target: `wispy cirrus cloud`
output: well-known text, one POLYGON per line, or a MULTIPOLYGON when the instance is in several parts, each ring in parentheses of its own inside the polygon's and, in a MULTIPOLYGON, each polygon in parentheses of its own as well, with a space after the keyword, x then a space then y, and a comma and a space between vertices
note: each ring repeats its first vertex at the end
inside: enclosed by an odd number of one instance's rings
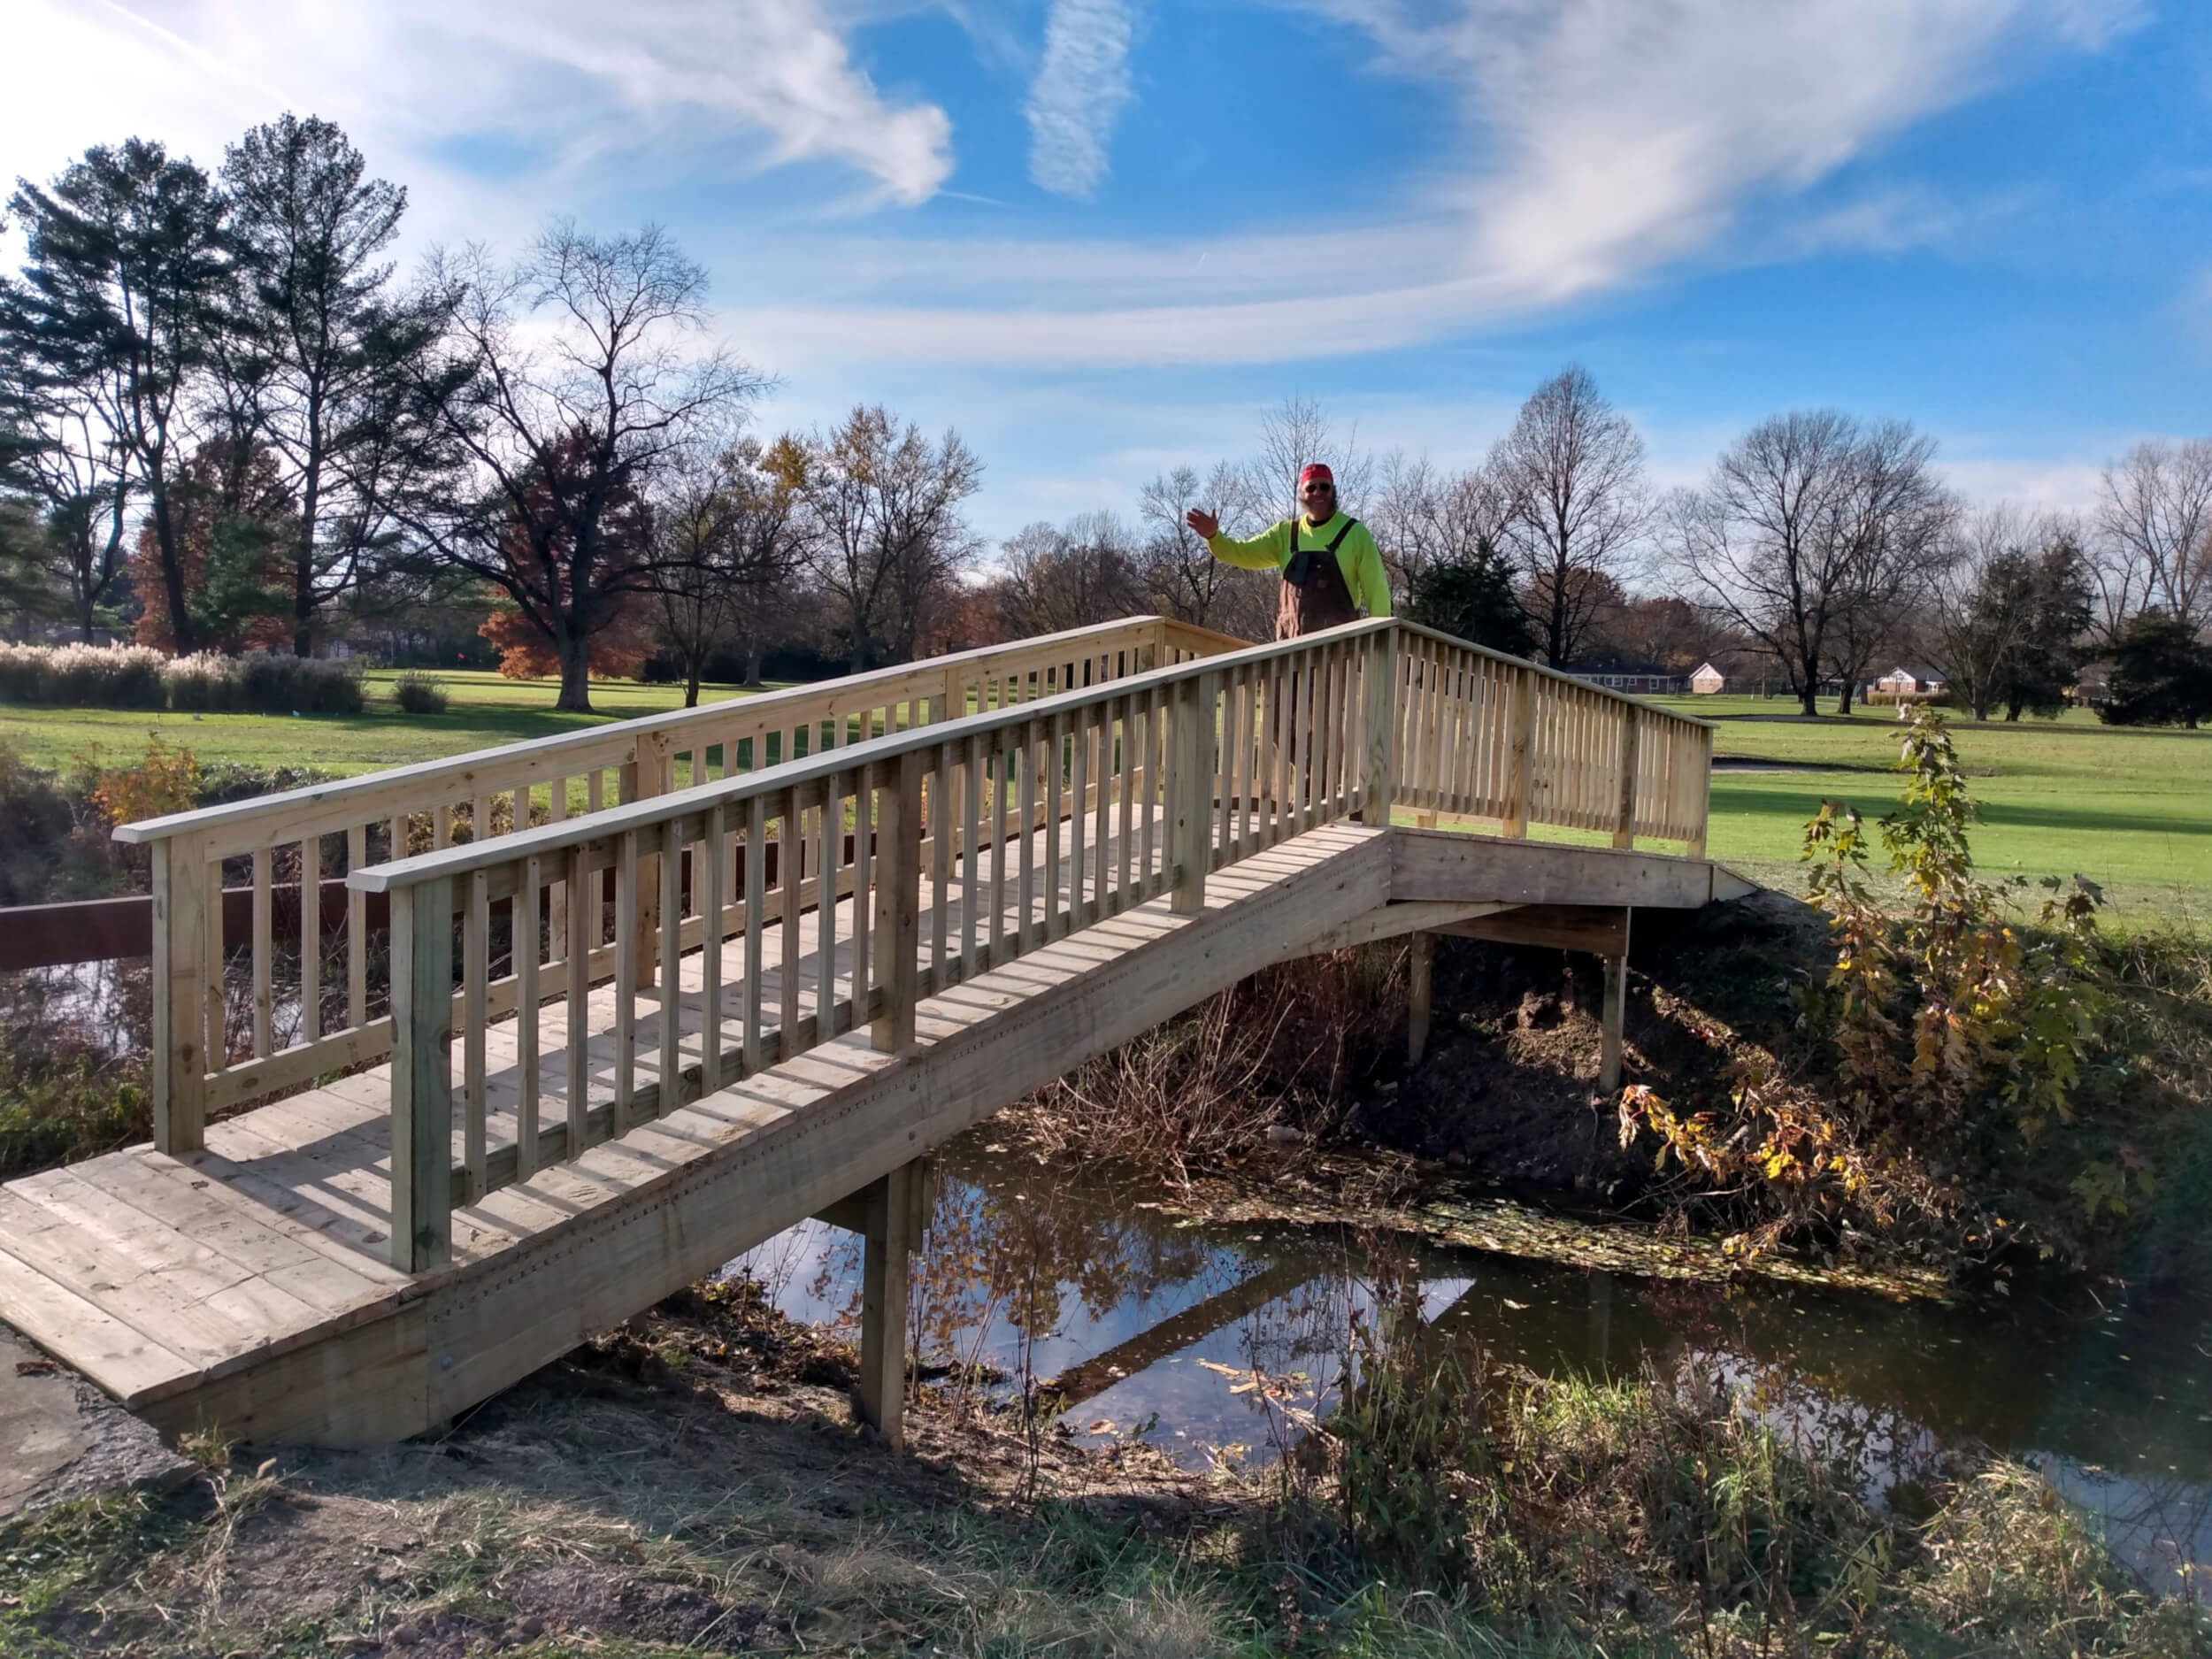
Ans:
MULTIPOLYGON (((803 161, 841 163, 869 180, 874 200, 912 205, 934 195, 952 171, 951 120, 936 104, 888 97, 851 58, 845 33, 824 0, 748 0, 740 6, 695 0, 634 0, 614 12, 589 0, 538 0, 521 7, 490 0, 388 0, 356 7, 296 0, 19 0, 9 30, 25 61, 98 65, 104 96, 91 100, 67 76, 19 76, 0 111, 0 153, 24 173, 44 173, 85 146, 144 125, 208 163, 246 127, 289 107, 336 118, 380 157, 396 150, 406 166, 383 165, 420 185, 426 172, 472 204, 458 219, 524 194, 511 172, 495 192, 445 159, 454 145, 500 146, 528 182, 572 189, 673 142, 684 147, 686 166, 764 167, 803 161)), ((541 189, 526 210, 531 222, 560 204, 541 189)))
POLYGON ((1031 134, 1029 173, 1041 188, 1079 199, 1094 195, 1110 171, 1108 146, 1114 123, 1132 96, 1127 60, 1135 24, 1127 0, 1055 0, 1048 22, 1042 62, 1032 85, 1026 111, 1031 134))

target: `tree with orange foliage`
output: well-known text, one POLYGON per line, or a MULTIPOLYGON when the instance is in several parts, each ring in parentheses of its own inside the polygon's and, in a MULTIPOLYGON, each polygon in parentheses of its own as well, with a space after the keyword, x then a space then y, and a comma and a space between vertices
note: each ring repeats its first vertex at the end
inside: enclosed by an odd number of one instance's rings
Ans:
MULTIPOLYGON (((528 680, 558 677, 562 660, 556 641, 524 611, 510 602, 496 605, 476 631, 500 653, 499 672, 506 679, 528 680)), ((592 679, 606 680, 633 677, 650 655, 652 649, 633 607, 612 613, 608 623, 590 637, 588 643, 588 672, 592 679)))
POLYGON ((144 607, 134 630, 138 642, 176 652, 185 645, 228 654, 283 645, 291 641, 287 545, 296 511, 274 458, 265 447, 222 437, 202 443, 170 485, 173 545, 187 601, 187 627, 180 631, 171 612, 159 544, 150 521, 142 531, 127 568, 144 607))

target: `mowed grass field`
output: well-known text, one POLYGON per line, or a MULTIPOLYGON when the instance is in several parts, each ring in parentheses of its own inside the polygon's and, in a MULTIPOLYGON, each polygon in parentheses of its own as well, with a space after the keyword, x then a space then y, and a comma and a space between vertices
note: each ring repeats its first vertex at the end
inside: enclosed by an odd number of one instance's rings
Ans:
MULTIPOLYGON (((2059 720, 1979 724, 1955 716, 1952 729, 1985 820, 1973 842, 1977 860, 1991 877, 2085 874, 2107 889, 2120 925, 2212 927, 2212 732, 2112 730, 2079 710, 2059 720)), ((440 672, 451 704, 442 716, 405 716, 391 701, 392 672, 369 672, 369 707, 359 716, 178 715, 0 706, 0 736, 35 765, 64 769, 79 755, 115 765, 142 755, 150 734, 193 751, 204 765, 308 766, 332 774, 350 774, 548 735, 680 706, 680 687, 595 682, 592 717, 555 712, 556 682, 508 680, 488 672, 440 672)), ((1717 722, 1709 847, 1713 855, 1757 879, 1793 891, 1803 885, 1796 855, 1804 823, 1824 799, 1847 799, 1871 818, 1896 804, 1899 729, 1889 710, 1802 721, 1779 699, 1683 697, 1661 703, 1717 722)), ((736 687, 703 687, 703 703, 743 695, 736 687)))
MULTIPOLYGON (((1978 723, 1953 710, 1950 727, 1983 820, 1971 842, 1977 863, 1989 878, 2084 874, 2105 888, 2117 922, 2132 929, 2170 923, 2201 930, 2212 926, 2212 732, 2108 728, 2085 710, 2052 720, 1978 723)), ((1709 845, 1712 855, 1770 885, 1796 890, 1804 878, 1795 860, 1804 823, 1824 799, 1847 799, 1871 819, 1897 804, 1900 732, 1893 710, 1803 722, 1778 700, 1686 697, 1662 703, 1717 722, 1709 845)))
MULTIPOLYGON (((0 703, 0 735, 35 765, 58 770, 82 755, 111 766, 142 755, 151 734, 174 748, 189 748, 204 766, 232 763, 262 769, 307 765, 326 773, 349 775, 551 735, 682 706, 683 688, 676 685, 642 685, 623 680, 593 682, 594 715, 557 712, 557 680, 511 680, 488 671, 436 671, 449 699, 446 713, 428 716, 405 715, 391 700, 395 671, 372 670, 367 672, 367 706, 360 715, 292 717, 250 714, 193 714, 42 708, 0 703)), ((707 686, 701 690, 702 705, 747 695, 733 686, 707 686)))

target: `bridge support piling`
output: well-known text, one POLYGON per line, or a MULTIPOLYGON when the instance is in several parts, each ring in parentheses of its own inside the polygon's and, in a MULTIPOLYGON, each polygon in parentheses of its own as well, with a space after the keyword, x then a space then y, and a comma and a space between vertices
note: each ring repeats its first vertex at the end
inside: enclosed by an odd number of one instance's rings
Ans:
POLYGON ((905 1357, 910 1256, 919 1244, 930 1206, 927 1161, 918 1158, 893 1171, 857 1194, 862 1200, 864 1243, 861 1365, 857 1402, 861 1417, 895 1449, 902 1448, 906 1365, 905 1357))
POLYGON ((1410 956, 1409 974, 1408 1064, 1416 1065, 1423 1060, 1431 1027, 1432 998, 1432 967, 1434 935, 1427 932, 1415 932, 1410 937, 1410 956))
POLYGON ((1604 956, 1604 977, 1601 1052, 1599 1087, 1601 1094, 1609 1098, 1618 1094, 1621 1083, 1627 970, 1627 936, 1630 914, 1624 913, 1620 951, 1604 956))

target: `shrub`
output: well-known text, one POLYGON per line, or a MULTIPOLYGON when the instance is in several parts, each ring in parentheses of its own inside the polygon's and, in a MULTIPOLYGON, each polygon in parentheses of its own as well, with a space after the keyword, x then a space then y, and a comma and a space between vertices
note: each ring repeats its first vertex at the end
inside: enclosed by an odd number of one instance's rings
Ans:
POLYGON ((164 704, 163 670, 165 659, 158 651, 138 646, 98 647, 73 643, 66 646, 0 645, 0 698, 18 703, 127 709, 160 709, 164 704))
POLYGON ((365 703, 360 672, 349 664, 262 653, 232 660, 238 689, 238 706, 256 711, 273 713, 358 713, 365 703))
POLYGON ((443 713, 448 709, 449 698, 445 687, 434 676, 411 669, 396 679, 392 689, 393 700, 404 713, 420 716, 443 713))
POLYGON ((227 658, 211 651, 169 660, 162 670, 171 708, 178 711, 224 711, 236 707, 236 683, 227 658))

